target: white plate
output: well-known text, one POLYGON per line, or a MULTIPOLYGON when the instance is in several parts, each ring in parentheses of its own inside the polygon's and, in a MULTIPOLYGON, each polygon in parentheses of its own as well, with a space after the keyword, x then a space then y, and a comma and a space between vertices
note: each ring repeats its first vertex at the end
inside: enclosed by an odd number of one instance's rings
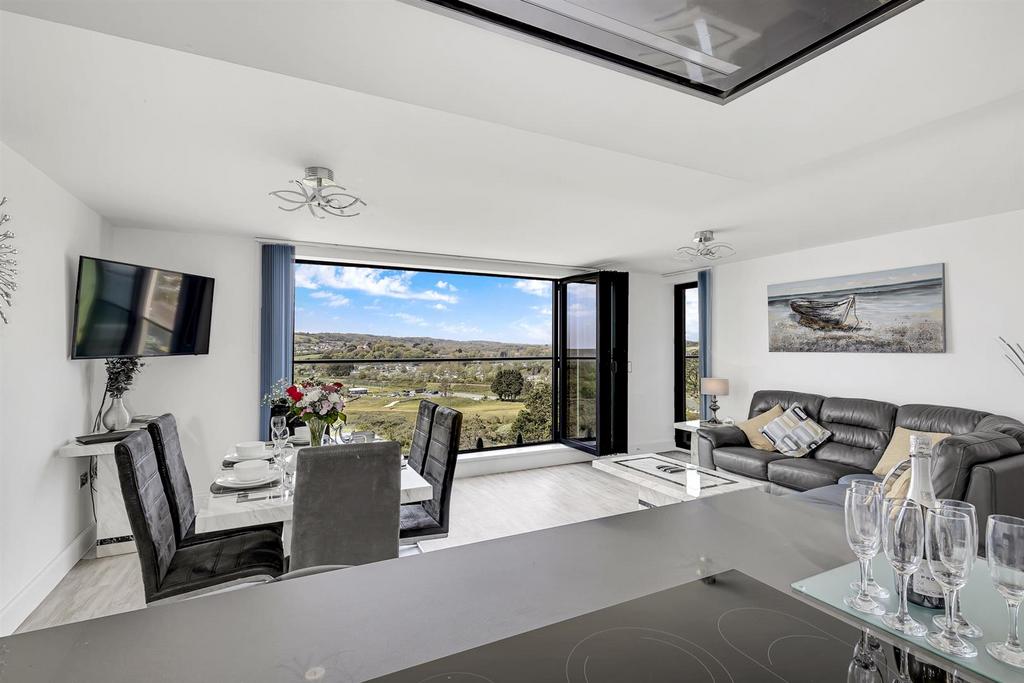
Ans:
POLYGON ((309 439, 304 439, 296 436, 292 436, 288 438, 288 443, 295 445, 309 445, 310 441, 309 439))
POLYGON ((280 478, 281 474, 280 470, 276 468, 272 468, 268 476, 260 479, 248 481, 241 481, 235 478, 234 474, 226 474, 219 477, 214 481, 218 485, 226 488, 241 489, 252 488, 268 484, 280 478))
POLYGON ((263 455, 248 457, 241 456, 234 452, 228 453, 224 459, 234 463, 252 460, 268 459, 272 457, 273 451, 267 448, 266 451, 263 455))

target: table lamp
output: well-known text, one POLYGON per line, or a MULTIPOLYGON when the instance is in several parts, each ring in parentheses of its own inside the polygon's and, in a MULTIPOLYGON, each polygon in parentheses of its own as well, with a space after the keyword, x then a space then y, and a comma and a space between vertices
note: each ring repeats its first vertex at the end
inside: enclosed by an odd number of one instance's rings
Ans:
POLYGON ((722 378, 707 377, 701 379, 701 394, 711 396, 711 402, 709 407, 712 413, 711 417, 708 421, 709 424, 721 424, 721 422, 717 417, 717 412, 719 408, 717 400, 717 396, 727 396, 729 393, 729 380, 722 378))

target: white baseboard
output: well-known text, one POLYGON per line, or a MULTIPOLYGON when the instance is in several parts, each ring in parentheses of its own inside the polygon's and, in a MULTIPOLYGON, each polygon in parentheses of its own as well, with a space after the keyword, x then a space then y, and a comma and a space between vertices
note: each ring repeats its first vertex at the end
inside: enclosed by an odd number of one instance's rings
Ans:
POLYGON ((41 603, 82 557, 95 547, 96 539, 96 524, 91 524, 48 564, 16 595, 0 609, 0 637, 10 635, 41 603))
POLYGON ((558 444, 535 445, 460 455, 457 462, 455 477, 462 478, 575 463, 590 462, 594 458, 590 454, 558 444))

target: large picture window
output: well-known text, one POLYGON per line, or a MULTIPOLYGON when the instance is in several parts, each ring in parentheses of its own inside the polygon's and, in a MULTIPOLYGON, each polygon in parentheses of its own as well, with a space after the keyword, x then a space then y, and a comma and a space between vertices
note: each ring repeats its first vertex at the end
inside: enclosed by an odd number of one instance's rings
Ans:
POLYGON ((302 261, 295 263, 294 382, 316 377, 344 383, 348 428, 371 431, 409 447, 419 401, 425 398, 463 412, 462 451, 551 442, 555 436, 553 414, 553 282, 549 280, 408 269, 391 269, 302 261))

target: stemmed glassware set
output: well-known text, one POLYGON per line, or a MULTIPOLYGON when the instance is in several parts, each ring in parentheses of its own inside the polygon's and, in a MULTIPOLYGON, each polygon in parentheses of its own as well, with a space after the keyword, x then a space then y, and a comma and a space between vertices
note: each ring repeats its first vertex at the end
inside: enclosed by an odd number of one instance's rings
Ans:
POLYGON ((274 445, 273 452, 275 463, 280 469, 282 474, 282 485, 285 490, 290 490, 292 486, 292 477, 294 469, 295 449, 288 441, 290 433, 285 416, 273 416, 271 420, 271 439, 274 445))
MULTIPOLYGON (((982 630, 968 621, 960 611, 959 592, 966 584, 974 567, 978 549, 977 513, 970 503, 952 500, 939 500, 937 507, 924 508, 912 500, 884 499, 880 484, 858 480, 846 491, 845 516, 847 539, 860 564, 860 581, 853 583, 856 593, 845 598, 844 603, 858 612, 879 616, 884 624, 893 630, 912 637, 924 636, 929 643, 942 652, 959 657, 977 656, 977 647, 963 638, 980 638, 982 630), (931 632, 910 614, 907 603, 908 583, 924 562, 943 591, 946 613, 932 619, 938 630, 931 632), (871 561, 882 550, 894 571, 897 603, 895 612, 887 612, 878 600, 887 598, 887 591, 873 582, 870 572, 871 561)), ((993 514, 987 521, 986 546, 990 574, 996 589, 1006 600, 1009 611, 1009 634, 1005 642, 987 644, 986 649, 991 656, 1013 666, 1024 667, 1024 653, 1018 635, 1018 612, 1024 597, 1024 519, 993 514)))

